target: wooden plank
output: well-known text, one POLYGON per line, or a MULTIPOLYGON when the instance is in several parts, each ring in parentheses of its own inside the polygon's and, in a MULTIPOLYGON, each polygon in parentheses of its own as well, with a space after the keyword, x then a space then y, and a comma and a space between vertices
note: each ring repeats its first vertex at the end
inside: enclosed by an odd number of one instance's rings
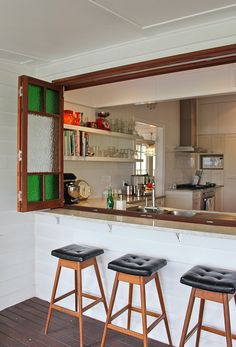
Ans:
POLYGON ((27 330, 29 329, 25 325, 25 329, 20 329, 20 331, 17 331, 12 325, 10 319, 5 318, 4 316, 0 316, 0 332, 1 332, 27 346, 34 347, 43 347, 46 345, 33 336, 32 332, 27 330))
MULTIPOLYGON (((79 347, 79 336, 78 319, 55 311, 53 313, 48 335, 44 335, 43 331, 45 324, 49 303, 37 298, 33 298, 6 309, 0 312, 0 346, 3 347, 41 347, 45 346, 52 347, 79 347)), ((104 324, 94 319, 84 316, 84 335, 85 345, 89 345, 95 347, 100 347, 104 324)), ((107 346, 118 347, 140 347, 140 340, 130 336, 126 336, 115 331, 109 331, 107 339, 107 346)), ((165 344, 149 339, 149 347, 167 347, 165 344)))
POLYGON ((152 76, 200 68, 232 63, 236 62, 236 45, 234 44, 213 48, 174 55, 126 65, 91 72, 79 75, 58 79, 53 81, 55 84, 64 86, 65 90, 69 90, 111 83, 152 76))
POLYGON ((18 347, 24 347, 28 345, 21 343, 18 341, 17 341, 10 337, 0 332, 0 340, 1 346, 5 346, 18 347))
MULTIPOLYGON (((63 343, 59 341, 55 341, 55 339, 52 339, 50 336, 48 337, 44 335, 42 329, 38 330, 34 327, 30 326, 30 339, 36 339, 34 340, 39 341, 43 344, 47 345, 51 347, 63 347, 67 346, 63 343)), ((17 320, 12 320, 6 313, 1 315, 0 316, 0 325, 3 321, 8 326, 14 329, 14 333, 21 334, 22 334, 23 331, 24 336, 27 336, 28 334, 29 329, 29 325, 20 325, 17 320)), ((15 335, 11 335, 12 337, 15 335)))

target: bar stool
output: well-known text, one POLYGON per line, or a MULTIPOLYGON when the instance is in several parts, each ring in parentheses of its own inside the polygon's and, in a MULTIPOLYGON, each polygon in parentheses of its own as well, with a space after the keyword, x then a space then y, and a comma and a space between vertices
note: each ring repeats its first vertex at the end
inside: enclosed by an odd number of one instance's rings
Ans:
POLYGON ((180 343, 179 347, 183 347, 190 337, 197 331, 196 342, 196 347, 200 346, 199 345, 201 332, 202 330, 217 334, 226 337, 227 347, 232 347, 232 338, 236 340, 236 335, 231 334, 230 316, 229 307, 229 302, 233 296, 236 304, 236 298, 235 294, 236 290, 236 271, 232 271, 224 269, 198 265, 191 269, 182 276, 180 282, 192 287, 184 324, 180 343), (225 327, 225 332, 202 324, 205 300, 216 302, 223 304, 225 327), (188 329, 194 304, 195 298, 200 298, 200 305, 198 322, 188 334, 188 329))
POLYGON ((52 251, 51 254, 56 257, 59 258, 54 283, 45 329, 45 334, 47 334, 52 311, 55 310, 66 313, 72 316, 79 318, 80 347, 83 347, 83 327, 82 314, 89 309, 101 302, 103 303, 106 313, 108 310, 104 292, 96 257, 104 253, 103 249, 89 247, 75 244, 72 244, 52 251), (101 295, 100 297, 88 294, 82 292, 82 270, 90 266, 94 266, 95 272, 101 295), (71 291, 56 298, 56 293, 60 276, 61 270, 64 267, 74 270, 74 280, 75 289, 71 290, 71 291), (75 294, 75 311, 63 307, 56 304, 55 303, 73 294, 75 294), (84 307, 83 308, 82 301, 83 297, 94 300, 93 302, 84 307))
POLYGON ((170 347, 172 344, 167 318, 158 274, 158 270, 165 266, 168 262, 164 259, 160 259, 132 254, 127 254, 109 263, 107 268, 116 271, 116 275, 113 287, 110 304, 104 330, 101 347, 105 347, 106 338, 108 329, 114 330, 143 340, 144 347, 148 347, 148 333, 159 323, 164 320, 170 347), (145 285, 152 280, 155 280, 161 308, 162 312, 161 314, 146 310, 146 300, 145 285), (112 315, 113 308, 119 283, 120 282, 125 282, 129 283, 129 291, 128 304, 114 314, 112 315), (130 330, 131 316, 132 311, 142 313, 142 319, 143 333, 140 333, 130 330), (141 302, 141 308, 132 306, 133 288, 134 283, 140 286, 141 302), (128 314, 127 329, 123 328, 111 323, 116 318, 126 311, 128 309, 128 314), (154 317, 156 320, 147 328, 147 315, 154 317))

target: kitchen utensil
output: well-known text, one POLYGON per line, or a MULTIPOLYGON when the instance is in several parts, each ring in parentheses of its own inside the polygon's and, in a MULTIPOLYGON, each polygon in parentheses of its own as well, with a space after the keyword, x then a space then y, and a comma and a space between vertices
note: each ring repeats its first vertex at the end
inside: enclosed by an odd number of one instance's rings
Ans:
POLYGON ((91 194, 91 188, 90 186, 86 181, 82 180, 77 180, 75 183, 79 189, 79 200, 84 200, 88 199, 88 198, 91 194))
POLYGON ((202 170, 196 170, 195 175, 194 175, 192 184, 195 185, 199 185, 202 175, 202 170))

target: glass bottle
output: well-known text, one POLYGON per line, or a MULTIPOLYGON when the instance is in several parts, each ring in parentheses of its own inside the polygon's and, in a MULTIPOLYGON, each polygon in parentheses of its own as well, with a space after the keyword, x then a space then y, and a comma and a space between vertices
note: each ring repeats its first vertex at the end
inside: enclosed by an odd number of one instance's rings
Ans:
POLYGON ((114 207, 114 202, 112 194, 112 190, 111 186, 109 186, 108 191, 107 204, 107 208, 109 209, 113 209, 114 207))

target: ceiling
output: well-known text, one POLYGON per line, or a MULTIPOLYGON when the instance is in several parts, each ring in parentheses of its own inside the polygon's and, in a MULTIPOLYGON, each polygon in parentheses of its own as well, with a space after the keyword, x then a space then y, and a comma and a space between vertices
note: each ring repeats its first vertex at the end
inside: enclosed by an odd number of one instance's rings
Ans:
POLYGON ((146 38, 171 31, 182 30, 192 26, 200 26, 207 23, 219 21, 236 16, 236 2, 232 0, 200 0, 196 1, 182 0, 175 1, 171 0, 72 0, 68 1, 56 0, 0 0, 0 60, 16 62, 23 64, 42 64, 69 58, 87 52, 146 38))

